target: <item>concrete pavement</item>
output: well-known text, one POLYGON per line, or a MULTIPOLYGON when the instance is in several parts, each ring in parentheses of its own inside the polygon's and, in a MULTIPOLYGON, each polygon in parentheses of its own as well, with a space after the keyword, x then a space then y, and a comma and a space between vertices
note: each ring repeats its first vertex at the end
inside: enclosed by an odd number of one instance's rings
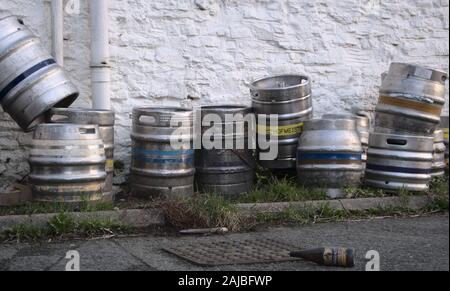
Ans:
POLYGON ((263 271, 280 270, 343 270, 341 269, 319 266, 311 262, 300 261, 264 264, 236 265, 204 268, 189 263, 161 250, 161 246, 174 242, 190 242, 198 240, 212 240, 267 237, 283 241, 304 248, 324 246, 344 246, 356 248, 356 266, 351 270, 364 270, 366 263, 364 256, 368 250, 377 250, 380 255, 380 270, 449 270, 449 219, 447 214, 427 217, 409 218, 393 218, 321 224, 291 227, 273 227, 255 232, 204 237, 192 236, 160 236, 152 235, 102 240, 95 240, 32 244, 26 243, 0 245, 0 270, 64 270, 67 263, 66 252, 70 250, 77 250, 80 255, 80 270, 231 270, 259 270, 263 271))

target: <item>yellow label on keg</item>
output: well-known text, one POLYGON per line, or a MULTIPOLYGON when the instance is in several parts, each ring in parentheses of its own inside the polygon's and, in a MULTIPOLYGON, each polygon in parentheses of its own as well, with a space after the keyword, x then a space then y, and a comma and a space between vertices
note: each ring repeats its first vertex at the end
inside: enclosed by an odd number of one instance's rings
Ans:
POLYGON ((444 133, 444 139, 448 140, 449 138, 449 128, 444 128, 442 129, 444 133))
POLYGON ((258 134, 265 134, 275 136, 284 136, 297 135, 301 133, 302 131, 303 126, 303 122, 297 124, 278 126, 273 126, 259 125, 257 126, 257 130, 258 134))
POLYGON ((108 169, 113 169, 114 167, 114 160, 112 159, 107 159, 106 161, 105 168, 108 169))
POLYGON ((399 98, 395 98, 386 96, 380 96, 379 99, 379 103, 389 105, 406 108, 424 112, 439 116, 440 116, 442 108, 439 106, 431 104, 427 104, 420 102, 412 100, 408 100, 399 98))

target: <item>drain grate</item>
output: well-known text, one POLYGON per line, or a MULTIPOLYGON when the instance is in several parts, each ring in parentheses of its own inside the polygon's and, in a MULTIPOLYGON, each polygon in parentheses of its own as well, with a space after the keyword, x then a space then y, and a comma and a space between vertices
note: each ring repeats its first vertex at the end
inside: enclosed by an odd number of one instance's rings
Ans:
POLYGON ((178 256, 195 264, 205 266, 211 266, 237 264, 264 263, 299 260, 289 256, 289 252, 299 248, 273 239, 263 238, 257 239, 233 240, 210 241, 199 241, 163 247, 163 250, 178 256))

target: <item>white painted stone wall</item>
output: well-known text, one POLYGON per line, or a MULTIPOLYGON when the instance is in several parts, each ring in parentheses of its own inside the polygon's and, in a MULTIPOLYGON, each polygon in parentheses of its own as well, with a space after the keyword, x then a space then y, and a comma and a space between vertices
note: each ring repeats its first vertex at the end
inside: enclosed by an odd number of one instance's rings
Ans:
MULTIPOLYGON (((112 73, 112 104, 116 114, 116 157, 129 165, 130 155, 130 113, 133 107, 157 104, 171 105, 189 102, 188 95, 195 104, 226 103, 250 104, 248 85, 252 79, 277 73, 301 73, 312 77, 315 113, 351 111, 354 107, 374 107, 381 75, 392 61, 411 62, 449 71, 449 0, 350 0, 336 1, 282 0, 110 0, 110 33, 112 73)), ((80 11, 65 15, 64 35, 65 39, 65 67, 82 93, 74 106, 90 106, 88 0, 80 0, 80 11)), ((30 134, 22 133, 5 112, 0 112, 0 183, 21 179, 28 174, 27 147, 30 142, 30 134)), ((43 40, 50 50, 50 2, 41 0, 0 0, 0 18, 9 14, 19 15, 43 40)))

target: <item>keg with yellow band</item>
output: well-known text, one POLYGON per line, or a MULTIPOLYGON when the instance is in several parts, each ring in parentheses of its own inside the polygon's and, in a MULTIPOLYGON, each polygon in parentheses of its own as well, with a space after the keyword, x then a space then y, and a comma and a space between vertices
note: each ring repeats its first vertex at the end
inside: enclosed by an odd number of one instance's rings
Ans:
POLYGON ((264 134, 274 136, 286 136, 299 135, 302 131, 303 126, 303 122, 299 123, 279 126, 267 126, 263 124, 258 124, 257 129, 257 133, 260 134, 264 134))

